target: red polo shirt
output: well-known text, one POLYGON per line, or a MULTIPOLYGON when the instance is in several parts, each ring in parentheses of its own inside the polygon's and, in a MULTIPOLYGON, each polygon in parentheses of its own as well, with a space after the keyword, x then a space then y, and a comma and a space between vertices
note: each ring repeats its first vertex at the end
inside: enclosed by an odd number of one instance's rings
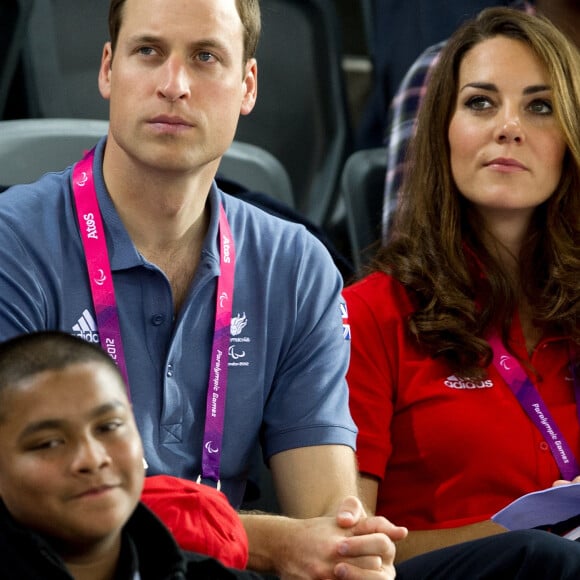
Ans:
MULTIPOLYGON (((454 527, 485 520, 521 495, 550 486, 560 475, 548 446, 495 368, 491 365, 483 381, 467 381, 455 375, 444 361, 431 359, 420 353, 407 333, 405 322, 413 307, 402 285, 385 274, 375 273, 344 290, 352 334, 350 367, 348 373, 351 411, 359 429, 357 452, 360 471, 378 477, 380 481, 376 512, 412 530, 454 527)), ((580 459, 580 433, 569 363, 568 341, 561 338, 546 338, 540 342, 531 357, 531 363, 541 377, 530 376, 575 454, 580 459)), ((519 321, 514 320, 511 337, 519 356, 528 358, 519 321)))

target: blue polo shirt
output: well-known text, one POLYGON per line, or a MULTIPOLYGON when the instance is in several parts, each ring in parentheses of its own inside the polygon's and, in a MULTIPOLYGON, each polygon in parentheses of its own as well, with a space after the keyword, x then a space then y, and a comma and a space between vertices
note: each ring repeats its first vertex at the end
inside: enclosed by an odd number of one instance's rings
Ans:
MULTIPOLYGON (((171 286, 163 272, 138 254, 105 188, 102 171, 105 138, 97 144, 94 168, 95 184, 107 238, 134 409, 151 475, 165 473, 195 480, 199 474, 215 310, 217 278, 220 272, 218 239, 219 203, 224 204, 237 252, 233 313, 236 332, 230 339, 228 385, 221 471, 222 489, 236 508, 241 504, 248 471, 258 439, 262 441, 266 457, 296 447, 327 444, 355 445, 356 429, 348 411, 348 394, 345 379, 349 353, 341 315, 342 280, 324 246, 302 226, 271 216, 253 206, 223 193, 213 183, 209 197, 211 219, 197 271, 179 315, 174 319, 171 286)), ((99 337, 70 184, 71 168, 46 175, 33 184, 15 186, 0 195, 0 339, 35 330, 62 330, 98 343, 99 337)))

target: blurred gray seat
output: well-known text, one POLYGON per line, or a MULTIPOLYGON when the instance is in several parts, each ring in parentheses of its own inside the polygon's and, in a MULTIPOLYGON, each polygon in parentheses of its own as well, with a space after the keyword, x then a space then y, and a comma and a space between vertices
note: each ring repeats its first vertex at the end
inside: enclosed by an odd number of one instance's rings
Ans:
POLYGON ((65 168, 82 157, 84 152, 94 146, 100 137, 106 134, 109 122, 102 120, 72 119, 23 119, 21 120, 8 120, 0 122, 0 184, 5 185, 32 182, 48 171, 58 171, 65 168))
MULTIPOLYGON (((92 147, 108 131, 108 121, 102 120, 51 118, 0 121, 0 184, 7 185, 34 181, 44 173, 63 169, 81 158, 84 152, 92 147)), ((268 194, 292 207, 293 199, 289 178, 281 163, 269 153, 256 146, 238 142, 234 142, 222 159, 219 172, 226 178, 252 190, 268 194)))
POLYGON ((330 0, 262 0, 262 36, 257 50, 258 68, 258 100, 251 114, 240 119, 236 140, 257 145, 270 152, 284 165, 290 177, 295 198, 296 209, 317 225, 324 225, 334 210, 339 188, 340 173, 351 146, 350 120, 342 67, 341 29, 335 4, 330 0))
POLYGON ((35 0, 28 24, 22 59, 22 67, 29 117, 60 117, 69 118, 108 119, 108 102, 102 99, 98 90, 97 77, 104 43, 108 40, 108 0, 35 0))
POLYGON ((218 170, 218 174, 247 188, 252 191, 268 194, 292 208, 295 206, 291 183, 287 172, 279 160, 267 151, 255 145, 234 141, 223 157, 218 170))
POLYGON ((347 226, 352 252, 352 258, 355 269, 360 272, 362 267, 369 262, 381 237, 381 226, 383 206, 383 196, 386 171, 386 147, 381 147, 357 151, 348 158, 344 166, 341 179, 341 189, 346 209, 347 226))
POLYGON ((28 20, 31 12, 33 0, 1 0, 0 5, 0 118, 3 118, 6 103, 13 79, 25 40, 28 20))

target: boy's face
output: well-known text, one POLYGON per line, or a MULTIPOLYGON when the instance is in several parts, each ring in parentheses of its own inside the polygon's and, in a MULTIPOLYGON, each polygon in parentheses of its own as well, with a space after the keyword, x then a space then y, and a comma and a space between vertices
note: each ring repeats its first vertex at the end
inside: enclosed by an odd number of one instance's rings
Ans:
POLYGON ((140 497, 144 477, 142 444, 135 424, 131 408, 120 379, 105 365, 93 362, 70 365, 67 369, 46 371, 25 379, 0 393, 0 496, 15 519, 46 537, 64 550, 87 549, 103 542, 117 541, 120 530, 131 515, 140 497))

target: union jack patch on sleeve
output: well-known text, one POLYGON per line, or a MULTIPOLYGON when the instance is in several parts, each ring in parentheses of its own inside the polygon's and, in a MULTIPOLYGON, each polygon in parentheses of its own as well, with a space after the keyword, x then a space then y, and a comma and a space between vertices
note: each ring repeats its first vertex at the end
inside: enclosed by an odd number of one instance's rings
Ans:
POLYGON ((343 332, 343 336, 344 340, 349 341, 351 340, 351 332, 350 325, 348 319, 348 313, 347 306, 345 302, 340 302, 340 309, 342 320, 343 332))

